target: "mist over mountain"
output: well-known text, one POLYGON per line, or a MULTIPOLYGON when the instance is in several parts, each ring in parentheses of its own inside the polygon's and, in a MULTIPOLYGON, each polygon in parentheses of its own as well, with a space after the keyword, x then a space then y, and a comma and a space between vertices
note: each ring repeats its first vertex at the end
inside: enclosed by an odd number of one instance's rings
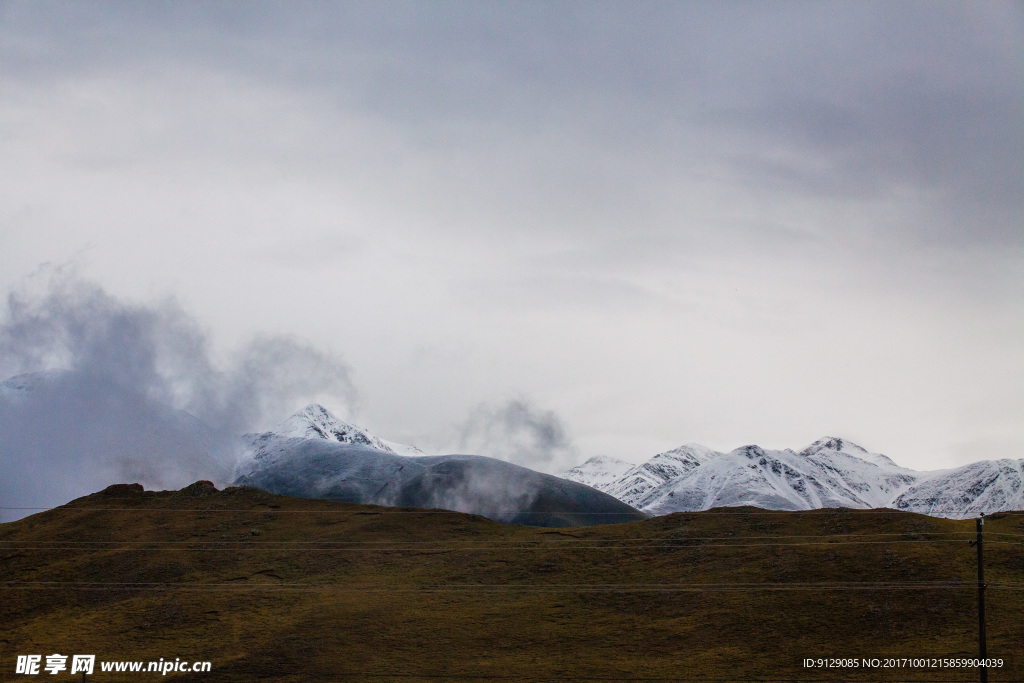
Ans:
MULTIPOLYGON (((447 509, 484 515, 501 522, 557 526, 616 522, 645 518, 644 514, 597 490, 497 459, 473 455, 429 456, 414 446, 387 441, 342 420, 319 404, 312 404, 272 426, 270 431, 239 436, 218 430, 198 418, 105 377, 82 371, 61 370, 21 374, 0 383, 0 460, 4 475, 0 481, 0 508, 35 508, 59 505, 72 498, 116 483, 139 482, 149 489, 177 489, 202 478, 224 485, 234 482, 288 495, 397 506, 447 509)), ((32 513, 34 509, 4 510, 0 521, 10 521, 32 513)))
MULTIPOLYGON (((110 379, 80 371, 54 371, 16 376, 0 383, 0 507, 34 507, 58 505, 80 495, 120 482, 142 482, 150 489, 174 489, 200 479, 229 482, 234 464, 229 440, 205 423, 185 412, 155 401, 141 392, 118 385, 110 379)), ((0 521, 9 521, 30 514, 33 510, 0 510, 0 521)))
MULTIPOLYGON (((240 434, 295 407, 302 396, 330 395, 342 406, 352 405, 356 395, 347 366, 337 358, 287 336, 259 336, 215 360, 206 330, 172 299, 146 303, 128 302, 109 294, 101 287, 77 276, 73 268, 46 267, 7 295, 0 318, 0 377, 8 377, 0 389, 0 507, 33 507, 57 505, 115 482, 139 482, 150 488, 178 488, 199 478, 228 483, 236 463, 240 434)), ((19 517, 30 511, 0 511, 0 519, 19 517)))
POLYGON ((458 429, 458 450, 462 452, 479 453, 541 471, 558 472, 577 458, 577 454, 566 429, 559 417, 553 411, 540 409, 524 397, 518 397, 497 404, 482 403, 473 408, 458 429))
POLYGON ((475 455, 426 455, 414 447, 386 442, 338 418, 321 406, 313 404, 284 420, 265 433, 249 435, 247 457, 240 464, 235 484, 251 486, 278 494, 399 507, 436 508, 483 515, 500 522, 548 526, 570 526, 628 521, 646 517, 635 509, 595 489, 494 458, 475 455))
MULTIPOLYGON (((1024 507, 1024 460, 983 461, 948 470, 921 472, 901 467, 884 454, 873 453, 843 438, 825 437, 799 451, 763 449, 752 444, 723 454, 693 443, 658 454, 638 466, 607 456, 595 457, 555 478, 502 460, 474 455, 428 455, 414 446, 387 441, 342 420, 319 404, 311 404, 263 432, 237 436, 112 379, 83 369, 25 373, 0 382, 0 458, 4 471, 0 489, 4 508, 35 508, 60 504, 73 497, 119 482, 139 482, 151 489, 175 489, 199 479, 246 484, 277 493, 383 505, 441 508, 480 514, 505 522, 567 524, 634 518, 636 509, 654 515, 727 506, 751 505, 767 509, 803 510, 827 507, 888 508, 959 518, 1024 507)), ((32 510, 6 510, 2 518, 5 522, 29 514, 32 510)))

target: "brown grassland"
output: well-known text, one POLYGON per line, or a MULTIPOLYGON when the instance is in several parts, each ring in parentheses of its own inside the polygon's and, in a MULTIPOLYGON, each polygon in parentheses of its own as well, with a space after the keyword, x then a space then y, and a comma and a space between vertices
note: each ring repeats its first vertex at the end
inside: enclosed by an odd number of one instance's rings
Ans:
MULTIPOLYGON (((277 496, 246 487, 219 491, 200 482, 178 492, 144 492, 137 486, 118 486, 0 527, 0 680, 69 680, 71 675, 14 676, 17 654, 97 654, 97 660, 211 660, 210 674, 94 673, 89 680, 306 681, 582 680, 781 681, 978 681, 976 669, 807 669, 804 658, 945 658, 977 656, 976 570, 973 520, 957 521, 889 511, 839 510, 779 513, 747 508, 681 513, 624 524, 558 529, 502 525, 481 517, 438 511, 404 510, 277 496)), ((993 515, 985 524, 988 653, 1006 664, 990 671, 990 681, 1024 681, 1024 514, 993 515)))

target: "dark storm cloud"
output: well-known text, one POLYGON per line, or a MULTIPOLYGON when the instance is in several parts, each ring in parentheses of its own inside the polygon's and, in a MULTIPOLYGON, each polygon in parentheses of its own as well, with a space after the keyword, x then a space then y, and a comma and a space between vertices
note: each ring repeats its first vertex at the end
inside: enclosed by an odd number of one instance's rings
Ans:
POLYGON ((460 427, 459 446, 462 452, 482 454, 541 471, 560 471, 571 465, 576 452, 562 422, 555 412, 538 408, 525 398, 510 399, 501 405, 479 404, 460 427))
POLYGON ((224 482, 232 479, 234 437, 263 424, 321 393, 350 404, 356 397, 346 364, 293 338, 259 337, 231 356, 224 368, 213 361, 205 331, 171 300, 155 304, 130 304, 113 297, 100 288, 60 269, 44 271, 35 281, 8 295, 6 310, 0 322, 0 365, 4 376, 19 375, 0 390, 0 467, 0 500, 5 505, 52 505, 116 482, 137 481, 155 488, 176 488, 202 477, 224 482))

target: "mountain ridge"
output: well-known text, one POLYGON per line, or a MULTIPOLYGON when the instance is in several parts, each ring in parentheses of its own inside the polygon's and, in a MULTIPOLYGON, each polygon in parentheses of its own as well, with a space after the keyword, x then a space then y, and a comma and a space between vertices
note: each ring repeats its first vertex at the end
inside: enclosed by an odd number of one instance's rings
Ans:
POLYGON ((955 518, 1014 509, 1024 509, 1024 460, 981 461, 956 468, 932 471, 917 471, 901 467, 886 455, 871 452, 847 439, 826 435, 797 452, 791 449, 771 450, 752 444, 723 453, 692 444, 661 453, 612 480, 594 478, 585 463, 561 475, 576 481, 593 479, 598 488, 646 512, 657 515, 727 506, 751 505, 768 509, 803 510, 832 507, 861 509, 885 507, 955 518))
MULTIPOLYGON (((559 484, 492 464, 482 465, 467 456, 445 456, 452 462, 435 470, 436 462, 416 447, 387 441, 339 418, 315 402, 262 432, 244 435, 241 459, 233 461, 237 437, 216 433, 195 416, 156 401, 109 378, 61 369, 17 375, 0 382, 0 455, 10 485, 4 495, 8 505, 27 507, 58 504, 86 488, 131 479, 162 489, 202 476, 224 484, 267 467, 286 470, 288 452, 317 452, 328 461, 345 461, 347 448, 355 459, 385 456, 409 458, 410 472, 432 472, 415 486, 431 481, 440 486, 461 486, 483 474, 488 487, 507 474, 517 481, 529 480, 554 496, 559 484), (66 473, 64 477, 38 477, 40 468, 66 473)), ((917 471, 901 467, 886 455, 871 452, 846 438, 826 436, 799 450, 773 450, 751 445, 723 453, 693 443, 660 453, 637 465, 609 456, 595 456, 560 477, 608 495, 611 499, 649 514, 702 510, 717 506, 753 505, 770 509, 813 509, 819 507, 885 507, 957 518, 1024 507, 1024 459, 985 460, 945 470, 917 471)), ((423 493, 416 500, 432 504, 442 499, 423 493)), ((382 475, 375 480, 381 488, 390 480, 382 475)), ((325 479, 314 484, 334 491, 325 479)), ((384 501, 382 489, 373 500, 384 501)), ((8 511, 2 519, 16 517, 8 511)))

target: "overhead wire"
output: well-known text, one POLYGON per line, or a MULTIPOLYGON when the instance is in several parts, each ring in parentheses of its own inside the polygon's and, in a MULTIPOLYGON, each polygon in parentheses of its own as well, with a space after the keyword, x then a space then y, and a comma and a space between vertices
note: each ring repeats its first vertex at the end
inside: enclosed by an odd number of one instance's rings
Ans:
MULTIPOLYGON (((178 512, 273 512, 292 513, 299 512, 359 515, 411 514, 430 515, 444 514, 485 516, 501 514, 613 516, 622 517, 636 514, 628 512, 591 512, 575 510, 548 511, 526 510, 490 510, 470 512, 438 509, 413 509, 351 510, 324 508, 289 508, 273 507, 268 505, 256 508, 170 508, 166 507, 148 508, 105 508, 62 505, 47 507, 10 507, 0 506, 0 510, 143 512, 173 511, 178 512)), ((651 515, 647 518, 664 518, 670 515, 729 516, 760 515, 815 515, 906 514, 926 515, 920 511, 882 508, 865 509, 841 507, 801 510, 742 510, 716 509, 692 511, 679 511, 662 515, 651 515)), ((1024 515, 1024 511, 1001 511, 993 513, 986 513, 985 517, 991 519, 1006 516, 1024 515)), ((977 517, 950 518, 936 516, 937 519, 946 519, 952 521, 969 521, 977 517)), ((134 498, 112 498, 107 501, 125 500, 135 502, 134 498)), ((346 503, 324 499, 324 503, 346 503)))
MULTIPOLYGON (((202 582, 130 582, 62 581, 0 581, 0 590, 187 590, 220 592, 273 590, 288 591, 323 591, 345 593, 546 593, 561 592, 640 593, 799 591, 819 591, 977 589, 977 582, 965 581, 846 582, 733 582, 677 584, 536 584, 434 584, 361 586, 348 584, 289 582, 206 583, 202 582)), ((1016 591, 1024 591, 1024 582, 994 582, 988 584, 988 588, 1016 591)))
MULTIPOLYGON (((597 543, 602 542, 694 541, 747 540, 770 539, 821 539, 858 538, 892 536, 973 536, 977 533, 973 531, 951 531, 929 532, 918 531, 817 534, 774 534, 711 536, 676 536, 665 538, 653 537, 598 537, 576 536, 568 537, 567 533, 562 531, 556 532, 563 538, 521 539, 512 542, 521 543, 569 544, 579 542, 597 543)), ((431 543, 435 541, 337 541, 312 540, 308 541, 274 541, 278 543, 301 544, 326 543, 341 544, 372 543, 396 545, 419 545, 431 543)), ((61 541, 68 544, 121 543, 148 543, 152 541, 110 541, 94 540, 92 541, 61 541)), ((987 531, 986 535, 995 535, 1024 538, 1024 534, 995 534, 987 531)), ((195 541, 159 541, 164 544, 179 543, 190 543, 195 541)), ((248 543, 260 541, 220 541, 226 543, 248 543)), ((505 543, 511 541, 505 540, 486 541, 488 543, 505 543)), ((540 535, 550 534, 550 531, 538 531, 540 535)), ((479 545, 482 541, 471 541, 479 545)))
MULTIPOLYGON (((0 551, 48 550, 127 551, 164 550, 199 551, 224 551, 239 552, 252 550, 318 552, 422 552, 487 551, 526 551, 551 552, 597 550, 634 550, 728 548, 841 546, 862 545, 883 545, 964 542, 959 539, 922 540, 910 540, 823 542, 723 544, 703 543, 690 544, 613 546, 609 545, 571 546, 558 548, 533 546, 444 546, 411 548, 405 547, 316 547, 298 548, 255 544, 237 547, 219 546, 178 546, 162 547, 157 545, 143 546, 84 548, 77 546, 5 546, 0 543, 0 551)), ((1024 542, 987 541, 985 545, 1024 545, 1024 542)))

